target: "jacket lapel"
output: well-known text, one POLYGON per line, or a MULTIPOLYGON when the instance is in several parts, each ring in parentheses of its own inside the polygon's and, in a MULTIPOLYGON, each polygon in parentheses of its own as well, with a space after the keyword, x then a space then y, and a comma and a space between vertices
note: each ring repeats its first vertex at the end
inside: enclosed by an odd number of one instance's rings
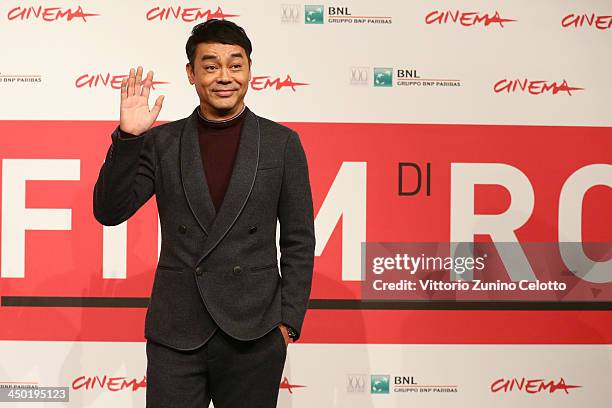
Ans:
POLYGON ((198 137, 197 120, 197 107, 188 118, 181 134, 180 147, 180 155, 179 159, 181 172, 180 177, 184 192, 190 209, 197 220, 200 226, 207 235, 209 227, 216 214, 215 208, 210 195, 208 184, 203 167, 198 137))
POLYGON ((197 107, 187 120, 181 138, 181 175, 182 183, 190 208, 201 227, 208 236, 204 244, 204 253, 198 263, 220 242, 235 222, 244 207, 253 187, 257 170, 259 158, 260 136, 259 125, 256 115, 248 110, 243 124, 232 174, 222 203, 217 214, 211 198, 202 164, 197 131, 197 107))

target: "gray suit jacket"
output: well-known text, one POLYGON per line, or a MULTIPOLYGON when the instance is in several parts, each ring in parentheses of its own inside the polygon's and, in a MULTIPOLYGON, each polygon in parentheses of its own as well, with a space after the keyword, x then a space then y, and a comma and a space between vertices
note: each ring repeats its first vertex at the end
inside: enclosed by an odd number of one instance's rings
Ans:
POLYGON ((248 111, 242 130, 232 175, 218 215, 210 196, 202 164, 198 140, 196 108, 190 116, 152 128, 138 137, 122 138, 118 126, 111 136, 112 141, 93 191, 93 214, 103 225, 117 225, 128 219, 155 193, 163 238, 145 322, 145 338, 179 349, 193 349, 204 343, 218 327, 236 339, 247 340, 259 338, 283 321, 300 333, 311 289, 315 244, 313 208, 307 160, 298 135, 295 131, 248 111), (276 232, 277 218, 280 224, 280 275, 277 261, 276 232))

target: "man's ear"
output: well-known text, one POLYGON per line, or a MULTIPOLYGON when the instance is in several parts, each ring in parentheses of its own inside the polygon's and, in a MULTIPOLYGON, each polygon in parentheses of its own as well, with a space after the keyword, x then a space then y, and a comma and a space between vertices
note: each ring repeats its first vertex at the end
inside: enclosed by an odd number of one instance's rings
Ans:
POLYGON ((186 71, 188 78, 189 81, 191 85, 194 85, 195 81, 194 74, 190 63, 187 63, 186 66, 186 71))
POLYGON ((251 82, 252 74, 252 61, 249 57, 249 83, 251 82))

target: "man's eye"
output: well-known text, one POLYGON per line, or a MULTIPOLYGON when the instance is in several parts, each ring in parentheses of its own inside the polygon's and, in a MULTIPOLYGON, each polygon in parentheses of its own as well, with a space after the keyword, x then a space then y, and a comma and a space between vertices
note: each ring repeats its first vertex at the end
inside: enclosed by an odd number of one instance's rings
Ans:
POLYGON ((241 64, 234 64, 233 67, 236 68, 241 68, 241 64))
POLYGON ((209 71, 215 70, 217 68, 214 66, 206 66, 205 69, 209 71))

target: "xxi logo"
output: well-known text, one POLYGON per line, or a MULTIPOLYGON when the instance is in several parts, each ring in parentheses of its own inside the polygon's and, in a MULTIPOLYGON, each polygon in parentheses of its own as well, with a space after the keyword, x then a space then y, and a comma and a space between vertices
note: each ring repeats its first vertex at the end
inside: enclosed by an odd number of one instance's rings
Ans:
POLYGON ((351 67, 350 71, 350 85, 367 85, 369 82, 369 73, 370 67, 351 67))
POLYGON ((301 9, 300 5, 296 4, 281 4, 280 8, 281 16, 281 23, 297 23, 301 21, 301 9))

